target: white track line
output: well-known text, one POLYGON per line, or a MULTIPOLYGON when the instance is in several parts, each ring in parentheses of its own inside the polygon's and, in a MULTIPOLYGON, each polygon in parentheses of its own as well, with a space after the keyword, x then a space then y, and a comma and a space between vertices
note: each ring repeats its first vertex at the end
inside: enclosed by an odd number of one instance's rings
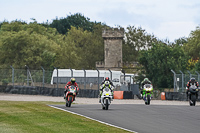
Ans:
POLYGON ((76 113, 71 111, 67 110, 57 107, 51 105, 47 105, 49 106, 60 110, 68 112, 73 114, 87 118, 101 123, 103 124, 117 128, 127 131, 131 132, 138 133, 138 132, 127 129, 117 126, 104 122, 96 119, 94 119, 90 117, 76 113))

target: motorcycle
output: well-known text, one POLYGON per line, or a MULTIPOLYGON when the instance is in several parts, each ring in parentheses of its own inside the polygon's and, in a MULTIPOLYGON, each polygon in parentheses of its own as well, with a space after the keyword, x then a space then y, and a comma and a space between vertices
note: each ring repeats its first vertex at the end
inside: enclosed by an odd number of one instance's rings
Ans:
POLYGON ((150 84, 145 84, 143 89, 144 99, 146 105, 150 105, 150 100, 151 102, 152 96, 153 86, 150 84), (144 95, 144 93, 145 93, 145 94, 144 95))
POLYGON ((191 85, 189 88, 188 94, 189 98, 189 102, 190 106, 195 106, 196 104, 197 97, 199 89, 194 85, 191 85))
POLYGON ((76 96, 77 92, 77 90, 78 88, 72 85, 68 87, 68 92, 67 90, 65 97, 66 95, 65 99, 66 103, 66 107, 71 107, 71 104, 74 100, 76 96))
POLYGON ((100 98, 101 98, 101 103, 103 111, 104 110, 108 110, 109 106, 110 105, 112 100, 113 100, 113 93, 112 93, 110 88, 108 87, 110 86, 105 86, 105 88, 103 90, 102 94, 100 98))

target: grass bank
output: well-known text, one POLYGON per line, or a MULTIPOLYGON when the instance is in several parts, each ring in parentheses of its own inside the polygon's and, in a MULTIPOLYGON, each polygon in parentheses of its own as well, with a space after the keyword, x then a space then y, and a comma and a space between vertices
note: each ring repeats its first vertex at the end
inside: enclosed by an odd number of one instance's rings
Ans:
POLYGON ((0 133, 55 133, 126 133, 127 131, 105 125, 92 120, 63 111, 49 107, 48 104, 63 104, 65 103, 43 102, 22 102, 4 101, 0 101, 0 133))

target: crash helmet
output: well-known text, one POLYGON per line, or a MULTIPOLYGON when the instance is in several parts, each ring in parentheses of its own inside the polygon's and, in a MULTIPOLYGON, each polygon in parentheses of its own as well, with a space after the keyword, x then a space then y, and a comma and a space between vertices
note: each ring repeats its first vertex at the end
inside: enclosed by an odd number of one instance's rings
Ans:
POLYGON ((106 76, 105 81, 109 81, 109 77, 107 77, 106 76))
POLYGON ((74 84, 75 82, 75 78, 71 78, 71 83, 74 84))
POLYGON ((147 78, 145 78, 144 81, 149 81, 149 79, 147 78))
POLYGON ((195 78, 191 78, 190 80, 193 84, 196 80, 195 78))

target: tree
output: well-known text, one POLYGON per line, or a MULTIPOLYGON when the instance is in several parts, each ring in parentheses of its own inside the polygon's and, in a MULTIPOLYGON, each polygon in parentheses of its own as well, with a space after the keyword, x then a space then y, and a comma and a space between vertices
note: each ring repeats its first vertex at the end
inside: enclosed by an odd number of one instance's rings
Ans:
POLYGON ((200 47, 200 27, 197 27, 195 31, 193 31, 190 33, 190 37, 188 38, 188 42, 183 44, 183 46, 185 53, 189 56, 194 60, 195 60, 199 59, 200 55, 200 51, 199 53, 200 47))
POLYGON ((179 45, 167 45, 163 43, 156 43, 158 44, 153 44, 151 49, 147 50, 144 50, 140 51, 139 60, 140 64, 143 65, 145 71, 144 72, 144 73, 152 82, 155 87, 162 88, 169 88, 173 86, 173 74, 171 71, 171 69, 175 71, 182 70, 184 70, 187 64, 187 59, 185 55, 181 46, 179 45))
POLYGON ((49 28, 48 29, 36 23, 25 24, 20 22, 14 22, 13 20, 13 22, 1 25, 0 36, 0 61, 1 65, 11 65, 18 68, 23 67, 26 65, 31 66, 31 68, 37 69, 38 67, 42 66, 48 68, 52 66, 54 62, 56 55, 61 47, 57 43, 58 38, 62 38, 61 36, 57 35, 56 30, 49 28))
POLYGON ((50 27, 55 28, 56 28, 59 33, 62 34, 66 34, 71 28, 71 26, 78 28, 80 27, 81 28, 84 30, 91 31, 91 32, 93 31, 93 27, 94 23, 89 21, 91 20, 90 19, 79 13, 76 13, 76 14, 69 16, 68 16, 65 18, 61 18, 60 20, 57 18, 54 20, 53 21, 50 25, 50 27))
MULTIPOLYGON (((103 40, 101 36, 98 35, 96 35, 100 33, 98 31, 93 33, 86 30, 84 31, 83 29, 74 27, 72 25, 70 32, 69 30, 66 40, 66 42, 72 46, 77 48, 73 50, 78 56, 79 57, 74 59, 73 56, 71 60, 73 62, 75 62, 76 63, 70 66, 71 67, 80 69, 84 68, 85 69, 94 69, 95 67, 95 62, 102 59, 103 51, 103 40)), ((100 25, 99 28, 101 27, 100 25)))
POLYGON ((128 28, 127 26, 127 31, 125 33, 125 38, 123 42, 123 61, 127 62, 137 61, 138 59, 139 51, 143 49, 147 50, 147 49, 151 48, 152 44, 158 42, 158 41, 154 35, 147 34, 145 30, 141 28, 142 27, 137 28, 134 26, 129 26, 128 28))

